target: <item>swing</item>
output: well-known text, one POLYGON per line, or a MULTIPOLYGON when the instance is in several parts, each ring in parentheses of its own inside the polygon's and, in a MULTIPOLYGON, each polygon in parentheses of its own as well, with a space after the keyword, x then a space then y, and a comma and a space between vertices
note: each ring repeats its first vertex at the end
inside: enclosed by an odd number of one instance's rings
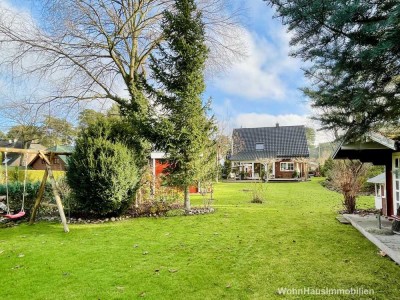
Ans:
POLYGON ((24 180, 23 187, 22 204, 21 211, 15 214, 11 214, 9 203, 8 181, 8 166, 7 168, 8 161, 7 156, 7 152, 5 152, 5 161, 4 159, 5 166, 5 170, 6 190, 6 194, 7 210, 7 214, 3 216, 4 218, 11 219, 18 219, 24 216, 25 215, 24 206, 26 191, 27 168, 27 159, 25 156, 25 167, 24 180))

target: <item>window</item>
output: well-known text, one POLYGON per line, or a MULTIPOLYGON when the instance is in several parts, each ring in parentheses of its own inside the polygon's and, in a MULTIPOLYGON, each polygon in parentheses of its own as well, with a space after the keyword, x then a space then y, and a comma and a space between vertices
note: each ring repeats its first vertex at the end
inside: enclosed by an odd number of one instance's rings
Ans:
POLYGON ((54 164, 60 164, 59 158, 54 158, 54 164))
POLYGON ((264 143, 256 143, 256 150, 264 150, 264 143))
POLYGON ((280 165, 280 171, 293 171, 294 169, 294 163, 292 162, 281 162, 280 165))
POLYGON ((381 191, 382 186, 380 185, 379 185, 376 191, 376 195, 377 197, 381 197, 382 196, 381 193, 382 189, 381 191))

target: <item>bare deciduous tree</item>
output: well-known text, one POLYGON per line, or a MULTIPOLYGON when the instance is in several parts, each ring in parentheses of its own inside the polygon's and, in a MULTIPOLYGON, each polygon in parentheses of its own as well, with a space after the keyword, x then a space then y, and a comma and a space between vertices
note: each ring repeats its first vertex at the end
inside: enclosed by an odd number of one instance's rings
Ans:
MULTIPOLYGON (((3 56, 2 64, 11 67, 15 74, 22 72, 44 78, 53 77, 53 87, 46 101, 52 101, 57 99, 74 100, 106 99, 112 100, 138 114, 137 118, 147 113, 150 103, 143 93, 145 81, 148 77, 147 60, 149 56, 163 39, 160 23, 163 11, 174 3, 170 0, 54 0, 43 2, 43 19, 39 24, 25 15, 19 17, 13 8, 0 5, 0 45, 3 56)), ((227 13, 224 0, 199 0, 199 7, 203 13, 207 29, 208 44, 211 50, 210 62, 214 69, 220 69, 226 64, 242 55, 243 51, 236 23, 237 12, 227 13)))

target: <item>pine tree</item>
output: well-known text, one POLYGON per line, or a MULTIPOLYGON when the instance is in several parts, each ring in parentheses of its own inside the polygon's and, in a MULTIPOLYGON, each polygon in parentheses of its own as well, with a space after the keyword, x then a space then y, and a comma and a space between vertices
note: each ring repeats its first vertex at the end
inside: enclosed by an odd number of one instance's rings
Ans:
POLYGON ((184 203, 186 212, 190 210, 189 186, 193 184, 199 174, 201 165, 208 156, 205 150, 210 147, 211 142, 210 138, 214 128, 213 121, 207 117, 208 104, 204 105, 201 96, 205 89, 204 76, 204 67, 208 52, 205 42, 205 37, 204 25, 201 19, 201 14, 197 9, 194 0, 176 0, 174 9, 165 12, 162 27, 166 42, 159 46, 158 55, 151 58, 151 67, 154 72, 154 78, 160 85, 160 90, 157 94, 157 102, 162 110, 162 114, 157 121, 159 135, 156 140, 156 146, 168 153, 171 167, 168 176, 172 183, 183 188, 185 197, 184 203))
POLYGON ((295 1, 271 0, 264 0, 277 8, 277 14, 294 34, 290 44, 297 46, 292 54, 312 63, 310 67, 305 71, 312 81, 311 87, 305 88, 303 92, 311 98, 313 106, 321 111, 317 117, 327 129, 347 129, 354 136, 361 134, 372 128, 398 122, 400 115, 399 97, 400 93, 400 2, 396 0, 361 0, 357 1, 339 0, 299 0, 295 1))

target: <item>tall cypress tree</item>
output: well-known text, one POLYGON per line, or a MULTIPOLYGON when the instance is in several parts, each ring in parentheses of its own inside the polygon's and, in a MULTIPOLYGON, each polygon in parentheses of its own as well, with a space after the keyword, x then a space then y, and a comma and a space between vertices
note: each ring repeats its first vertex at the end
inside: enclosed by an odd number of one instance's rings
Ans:
POLYGON ((206 149, 210 147, 211 142, 210 138, 214 128, 213 121, 207 117, 208 105, 203 103, 201 96, 205 89, 204 70, 208 50, 205 44, 205 31, 201 16, 193 0, 176 0, 173 10, 165 11, 162 26, 165 38, 165 42, 159 46, 157 56, 151 57, 151 67, 154 72, 154 78, 160 85, 160 92, 157 93, 156 102, 161 107, 162 113, 157 121, 159 132, 163 132, 156 140, 156 146, 164 150, 168 153, 171 167, 169 177, 174 184, 183 188, 185 197, 185 210, 190 211, 189 186, 193 184, 200 171, 200 166, 205 158, 206 149))

